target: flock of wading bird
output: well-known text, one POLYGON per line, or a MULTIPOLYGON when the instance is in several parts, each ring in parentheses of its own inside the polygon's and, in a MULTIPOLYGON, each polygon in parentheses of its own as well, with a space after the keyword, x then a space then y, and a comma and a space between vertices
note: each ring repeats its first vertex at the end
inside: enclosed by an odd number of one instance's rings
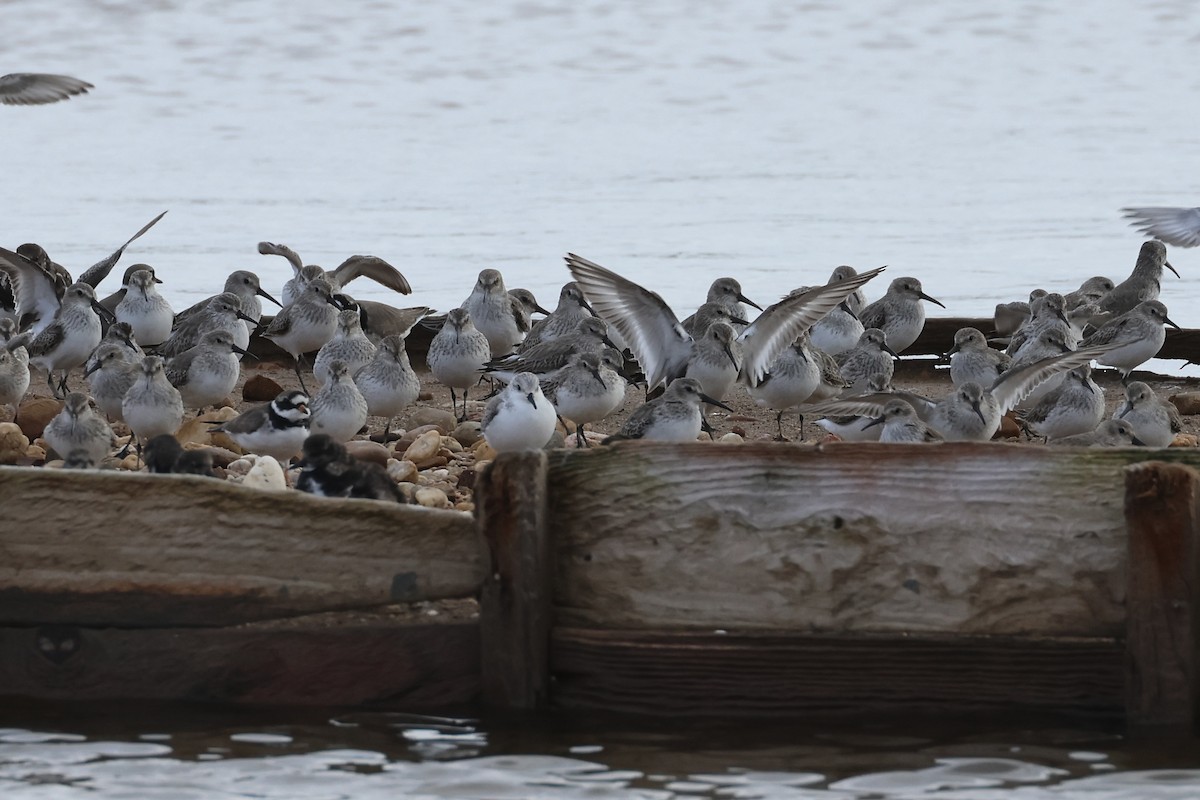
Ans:
MULTIPOLYGON (((566 256, 573 281, 563 286, 555 311, 545 311, 528 289, 507 290, 498 270, 484 269, 463 305, 436 319, 427 308, 403 310, 354 300, 343 286, 363 276, 405 295, 412 289, 397 269, 375 256, 351 256, 334 271, 307 264, 287 246, 260 242, 259 253, 286 257, 294 272, 277 301, 249 270, 233 271, 219 294, 177 313, 158 291, 154 268, 138 263, 125 270, 120 290, 100 300, 96 291, 130 245, 162 218, 161 214, 77 280, 35 243, 0 252, 0 403, 18 405, 30 386, 30 363, 46 370, 48 387, 65 402, 43 438, 68 467, 95 467, 112 453, 112 421, 124 421, 151 471, 207 472, 211 461, 174 441, 188 407, 202 410, 226 399, 237 384, 252 334, 268 338, 293 357, 299 386, 214 427, 249 452, 287 462, 303 453, 297 486, 317 494, 400 499, 385 472, 350 457, 343 444, 363 432, 369 416, 385 417, 384 442, 393 419, 417 400, 421 385, 406 355, 404 338, 416 323, 437 328, 426 357, 432 377, 449 387, 455 414, 468 415, 468 392, 487 376, 494 391, 482 414, 482 434, 496 452, 544 448, 560 422, 572 421, 578 447, 589 445, 583 428, 622 410, 631 384, 644 383, 648 398, 606 442, 625 439, 689 441, 710 429, 700 409, 704 403, 733 410, 723 402, 740 383, 758 405, 775 410, 779 440, 785 410, 811 416, 839 439, 908 442, 992 439, 1006 413, 1013 412, 1028 434, 1058 444, 1166 446, 1181 428, 1177 409, 1128 374, 1157 353, 1172 322, 1159 297, 1163 268, 1172 270, 1163 241, 1145 241, 1130 276, 1120 283, 1094 276, 1065 294, 1038 289, 1025 301, 997 305, 993 339, 970 327, 960 330, 947 357, 953 390, 936 400, 892 387, 895 359, 917 339, 925 322, 924 302, 939 304, 914 277, 896 277, 880 299, 866 304, 862 287, 885 270, 837 267, 825 285, 799 288, 765 309, 747 299, 735 278, 717 278, 696 314, 681 321, 659 295, 581 256, 566 256), (1103 391, 1091 378, 1092 361, 1121 371, 1126 398, 1107 421, 1103 391), (90 394, 69 391, 68 375, 83 366, 90 394), (310 353, 317 393, 309 395, 301 366, 310 353), (260 297, 282 308, 264 328, 260 297), (389 323, 386 334, 370 321, 382 310, 389 323), (761 312, 751 322, 746 306, 761 312)), ((87 91, 91 85, 63 76, 17 74, 0 77, 0 102, 44 104, 87 91)), ((1125 211, 1145 233, 1180 246, 1200 245, 1200 209, 1140 208, 1125 211)))

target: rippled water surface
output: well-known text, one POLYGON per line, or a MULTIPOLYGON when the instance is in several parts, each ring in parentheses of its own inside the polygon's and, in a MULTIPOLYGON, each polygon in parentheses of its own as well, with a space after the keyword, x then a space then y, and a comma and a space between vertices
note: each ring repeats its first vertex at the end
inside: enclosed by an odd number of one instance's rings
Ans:
POLYGON ((771 800, 946 798, 972 800, 1193 800, 1200 789, 1200 748, 1178 740, 1127 741, 1117 734, 1068 728, 1001 728, 963 733, 964 728, 941 725, 930 735, 931 720, 861 724, 851 729, 813 724, 740 726, 637 720, 543 719, 539 722, 439 717, 367 712, 284 717, 260 711, 235 715, 189 709, 151 710, 85 708, 31 711, 41 724, 0 728, 0 796, 7 798, 137 798, 141 800, 186 800, 206 798, 269 798, 315 800, 393 798, 509 798, 558 800, 620 798, 737 798, 771 800))

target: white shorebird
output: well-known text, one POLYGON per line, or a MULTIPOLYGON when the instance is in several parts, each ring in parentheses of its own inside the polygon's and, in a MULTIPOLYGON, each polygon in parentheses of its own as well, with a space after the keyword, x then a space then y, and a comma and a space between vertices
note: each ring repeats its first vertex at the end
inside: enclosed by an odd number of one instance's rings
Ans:
POLYGON ((594 314, 586 299, 576 283, 572 281, 567 283, 561 288, 558 303, 554 311, 531 326, 528 334, 522 342, 520 348, 522 352, 544 341, 551 341, 576 330, 581 320, 594 314))
POLYGON ((494 269, 485 269, 480 272, 472 291, 461 307, 467 310, 475 328, 486 336, 490 346, 492 358, 498 358, 509 354, 524 338, 528 331, 527 327, 523 329, 521 323, 522 317, 514 312, 515 300, 507 293, 501 273, 494 269))
POLYGON ((63 459, 81 450, 91 464, 97 464, 109 454, 113 443, 113 433, 108 423, 94 411, 87 395, 80 392, 71 392, 66 397, 63 409, 46 426, 43 436, 52 449, 63 459))
POLYGON ((142 362, 139 375, 125 395, 122 404, 122 417, 140 443, 161 434, 174 434, 181 427, 184 409, 180 392, 167 381, 162 359, 157 356, 146 356, 142 362))
MULTIPOLYGON (((706 304, 716 304, 724 308, 730 317, 737 319, 743 319, 747 316, 743 304, 748 305, 762 312, 762 307, 752 301, 743 294, 740 283, 732 277, 723 277, 715 280, 711 285, 706 296, 706 304)), ((687 333, 697 336, 700 331, 694 326, 696 314, 682 320, 681 325, 687 333)), ((737 322, 734 330, 739 332, 749 323, 737 322)))
POLYGON ((1165 447, 1170 445, 1177 434, 1183 431, 1183 423, 1177 408, 1173 403, 1161 399, 1145 382, 1133 381, 1126 386, 1125 398, 1114 413, 1114 418, 1127 422, 1133 429, 1137 437, 1150 447, 1165 447))
POLYGON ((1047 440, 1067 437, 1094 430, 1103 418, 1105 403, 1103 389, 1092 380, 1090 366, 1083 365, 1067 372, 1062 383, 1019 417, 1026 430, 1047 440))
POLYGON ((30 362, 47 370, 47 382, 55 396, 64 396, 67 392, 67 381, 70 370, 84 364, 101 339, 101 320, 98 312, 99 306, 92 286, 82 283, 76 283, 68 287, 52 321, 34 336, 32 329, 11 339, 6 346, 11 351, 19 347, 26 347, 30 362), (64 371, 56 388, 53 381, 53 373, 58 370, 64 371))
POLYGON ((0 103, 12 105, 27 105, 46 104, 65 100, 73 96, 86 93, 95 86, 87 82, 70 76, 40 73, 11 73, 0 77, 0 103))
POLYGON ((854 347, 835 358, 839 365, 840 376, 850 385, 844 392, 861 393, 866 391, 871 377, 880 376, 885 383, 889 383, 894 373, 895 361, 899 356, 889 345, 884 331, 877 328, 866 328, 854 347))
POLYGON ((583 429, 587 423, 599 421, 620 409, 625 400, 627 383, 620 373, 622 362, 620 354, 614 348, 606 348, 599 353, 588 352, 575 355, 567 366, 541 382, 543 393, 552 403, 560 418, 568 419, 576 424, 575 430, 577 447, 587 447, 583 429))
MULTIPOLYGON (((822 371, 821 362, 811 348, 808 334, 803 334, 779 353, 769 367, 767 372, 757 385, 748 391, 757 405, 777 410, 777 441, 786 441, 782 429, 782 417, 787 410, 795 407, 809 399, 821 384, 822 371)), ((801 416, 801 429, 803 426, 803 416, 801 416)))
POLYGON ((367 404, 369 415, 387 418, 381 441, 386 443, 391 424, 395 417, 416 401, 420 393, 420 382, 412 368, 406 351, 404 337, 393 333, 380 341, 374 359, 354 373, 354 381, 367 404))
POLYGON ((115 319, 129 324, 138 342, 144 347, 154 347, 166 341, 171 332, 175 315, 169 303, 158 291, 156 285, 158 280, 151 271, 143 269, 132 271, 128 280, 129 284, 124 297, 117 305, 114 312, 115 319))
POLYGON ((222 293, 213 298, 202 310, 175 325, 169 338, 155 349, 156 354, 168 359, 174 357, 199 344, 204 335, 212 331, 221 330, 229 332, 238 346, 245 349, 250 342, 243 322, 250 321, 250 317, 242 312, 240 299, 234 293, 222 293))
POLYGON ((207 332, 198 344, 168 361, 165 366, 168 381, 179 390, 185 406, 198 409, 202 412, 205 407, 216 404, 230 395, 236 385, 241 373, 238 355, 245 355, 247 351, 236 345, 232 334, 224 329, 207 332))
MULTIPOLYGON (((567 265, 597 314, 621 334, 646 374, 648 387, 653 388, 685 375, 694 350, 692 336, 683 330, 674 313, 659 295, 589 260, 573 254, 567 254, 567 265)), ((769 307, 736 338, 744 350, 740 378, 751 389, 759 383, 777 355, 854 291, 879 273, 883 267, 839 283, 823 286, 783 300, 769 307)))
POLYGON ((110 342, 102 342, 89 358, 85 371, 91 393, 98 407, 107 415, 110 420, 119 421, 123 420, 123 401, 126 394, 140 373, 141 358, 135 360, 130 357, 124 345, 110 342))
POLYGON ((329 382, 328 364, 337 359, 343 362, 352 375, 372 361, 376 355, 377 347, 362 330, 360 313, 357 307, 339 311, 337 318, 337 329, 333 337, 321 347, 313 363, 313 375, 322 384, 329 382))
POLYGON ((505 388, 488 402, 481 423, 482 432, 490 447, 498 453, 540 449, 546 445, 554 432, 557 418, 553 405, 543 394, 537 376, 531 373, 518 373, 505 388))
MULTIPOLYGON (((262 315, 262 305, 259 297, 264 298, 282 308, 282 304, 262 288, 259 277, 253 272, 245 270, 236 270, 227 277, 222 292, 236 295, 240 301, 240 309, 250 319, 242 320, 249 336, 256 329, 262 315)), ((180 312, 176 317, 176 324, 180 324, 194 315, 202 311, 214 297, 208 297, 180 312)))
POLYGON ((903 399, 893 398, 885 404, 879 417, 866 425, 868 428, 883 425, 879 441, 885 443, 933 443, 943 441, 943 437, 929 425, 920 419, 912 406, 903 399))
POLYGON ((295 302, 284 307, 275 317, 262 335, 272 341, 293 356, 295 372, 301 387, 307 391, 301 373, 304 354, 319 349, 332 338, 336 330, 340 307, 334 297, 332 286, 326 279, 319 277, 313 280, 295 302))
POLYGON ((1138 438, 1132 426, 1127 421, 1119 419, 1110 419, 1102 421, 1092 432, 1052 440, 1047 444, 1062 446, 1087 447, 1111 447, 1144 446, 1145 442, 1138 438))
POLYGON ((983 334, 976 328, 967 327, 957 330, 952 348, 944 356, 949 359, 951 380, 954 386, 958 387, 967 382, 973 382, 983 386, 991 386, 1006 370, 1012 364, 1012 358, 1001 351, 991 348, 983 334))
POLYGON ((480 373, 491 357, 491 350, 487 337, 475 327, 468 311, 462 307, 449 311, 445 323, 431 341, 427 354, 427 363, 432 373, 437 380, 450 388, 454 413, 458 413, 455 389, 461 389, 463 393, 463 409, 459 421, 465 420, 467 415, 467 400, 469 388, 478 382, 480 373))
POLYGON ((368 415, 368 406, 344 362, 333 360, 328 364, 329 380, 313 397, 311 404, 311 430, 313 434, 321 433, 328 434, 340 443, 352 439, 366 423, 368 415))

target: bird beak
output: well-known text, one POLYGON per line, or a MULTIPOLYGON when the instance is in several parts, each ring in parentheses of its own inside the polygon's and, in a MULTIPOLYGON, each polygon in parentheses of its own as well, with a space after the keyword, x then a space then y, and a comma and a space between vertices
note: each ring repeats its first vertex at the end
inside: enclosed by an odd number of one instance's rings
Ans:
POLYGON ((239 319, 249 322, 253 325, 257 326, 258 322, 241 311, 238 311, 236 315, 239 319))
POLYGON ((1168 318, 1164 316, 1164 322, 1178 330, 1183 330, 1178 325, 1168 318))
POLYGON ((579 304, 590 313, 594 316, 596 316, 594 310, 591 306, 586 299, 581 297, 579 300, 579 304))
POLYGON ((735 317, 731 315, 729 319, 731 323, 735 324, 744 325, 748 325, 750 324, 748 320, 739 317, 735 317))
POLYGON ((737 361, 732 352, 731 348, 726 344, 723 349, 729 358, 731 363, 735 369, 739 368, 737 361))
POLYGON ((233 351, 240 354, 244 356, 249 356, 256 359, 258 357, 251 353, 247 350, 240 347, 235 344, 231 347, 233 351))
POLYGON ((705 394, 701 393, 699 398, 705 403, 722 408, 734 413, 734 409, 720 401, 717 400, 705 394))
POLYGON ((735 296, 737 300, 750 306, 755 308, 760 311, 763 311, 762 307, 740 293, 735 296))
POLYGON ((110 324, 115 321, 115 315, 97 301, 94 300, 90 303, 93 309, 101 318, 110 324))
POLYGON ((1168 262, 1164 262, 1164 266, 1168 269, 1174 274, 1175 274, 1177 278, 1181 277, 1172 265, 1168 262))
POLYGON ((896 352, 888 345, 885 343, 881 344, 881 349, 897 359, 901 356, 896 352))
POLYGON ((341 310, 345 310, 349 307, 343 298, 344 296, 340 294, 335 294, 325 299, 327 303, 341 310))
POLYGON ((1146 443, 1135 435, 1131 437, 1132 444, 1136 446, 1147 446, 1146 443))
POLYGON ((1067 317, 1063 311, 1059 309, 1055 309, 1055 313, 1058 318, 1063 322, 1069 325, 1069 321, 1067 317))
POLYGON ((972 405, 974 411, 982 422, 986 425, 986 420, 981 410, 979 401, 974 401, 972 405))
POLYGON ((589 369, 590 372, 601 387, 604 387, 604 382, 602 377, 598 369, 589 369))
POLYGON ((267 292, 260 287, 256 292, 256 295, 263 297, 273 303, 282 308, 282 304, 267 292))
POLYGON ((535 302, 532 310, 541 313, 548 316, 552 313, 539 305, 535 302))
POLYGON ((1084 380, 1080 380, 1081 384, 1090 392, 1095 393, 1095 389, 1093 387, 1090 381, 1084 380))
POLYGON ((607 334, 603 334, 602 340, 606 345, 615 349, 619 349, 608 336, 607 334))
POLYGON ((920 292, 918 295, 920 299, 922 299, 933 303, 943 308, 946 308, 941 302, 934 298, 923 292, 920 292))
POLYGON ((537 409, 537 404, 533 393, 527 393, 526 396, 529 401, 534 408, 537 409))
POLYGON ((86 368, 84 375, 85 379, 96 371, 101 367, 101 362, 98 360, 86 368))
POLYGON ((857 320, 859 319, 853 310, 846 301, 839 304, 839 308, 854 319, 857 320))
POLYGON ((886 417, 880 416, 864 426, 861 430, 866 430, 877 425, 883 424, 886 417))

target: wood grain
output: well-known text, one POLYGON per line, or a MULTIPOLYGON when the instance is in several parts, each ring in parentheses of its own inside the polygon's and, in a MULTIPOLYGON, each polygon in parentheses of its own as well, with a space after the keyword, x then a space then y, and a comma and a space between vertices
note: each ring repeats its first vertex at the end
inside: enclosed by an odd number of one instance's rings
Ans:
POLYGON ((923 713, 1032 710, 1116 716, 1122 705, 1121 646, 1112 639, 1031 639, 952 636, 795 635, 755 633, 727 634, 650 631, 604 631, 556 628, 553 634, 554 705, 570 709, 594 709, 671 715, 794 716, 816 713, 870 713, 911 710, 923 713))
POLYGON ((1128 615, 1126 642, 1126 703, 1128 720, 1135 725, 1172 725, 1191 729, 1197 717, 1197 615, 1200 611, 1197 601, 1200 573, 1197 568, 1197 493, 1200 488, 1200 474, 1188 466, 1150 462, 1129 467, 1126 476, 1126 512, 1129 530, 1128 615))
POLYGON ((469 514, 370 501, 318 498, 296 492, 269 493, 198 477, 0 467, 0 502, 5 520, 0 529, 0 624, 51 624, 134 626, 226 625, 249 620, 474 594, 485 575, 485 552, 469 514))
MULTIPOLYGON (((558 624, 612 629, 770 629, 797 632, 932 632, 969 634, 1115 636, 1123 633, 1127 554, 1123 466, 1151 455, 1145 450, 1074 450, 1002 444, 887 445, 840 444, 817 447, 766 443, 737 446, 631 443, 589 452, 556 453, 551 456, 548 527, 555 535, 558 624)), ((1156 451, 1154 457, 1199 460, 1200 452, 1156 451)))

